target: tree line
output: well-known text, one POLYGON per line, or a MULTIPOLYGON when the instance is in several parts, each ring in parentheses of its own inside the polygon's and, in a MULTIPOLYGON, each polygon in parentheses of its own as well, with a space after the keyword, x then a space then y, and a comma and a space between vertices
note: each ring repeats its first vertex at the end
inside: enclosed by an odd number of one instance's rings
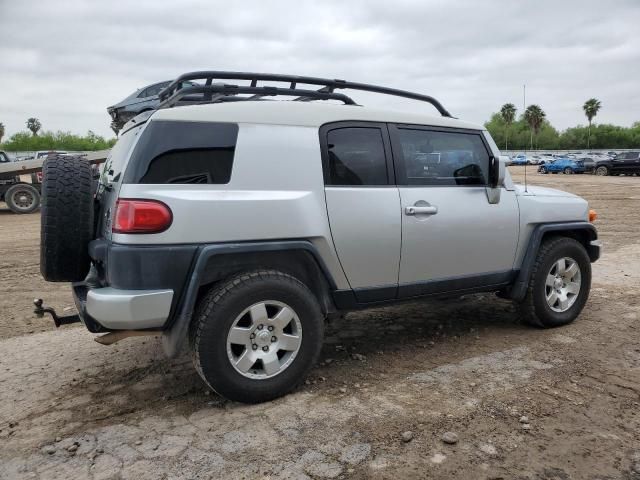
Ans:
MULTIPOLYGON (((592 98, 585 102, 583 109, 588 122, 587 126, 579 125, 560 132, 552 126, 542 108, 536 104, 529 105, 517 120, 517 109, 513 103, 504 104, 498 113, 494 113, 485 125, 499 147, 506 150, 561 149, 617 149, 640 148, 640 122, 635 122, 630 128, 608 124, 599 124, 593 125, 593 121, 602 106, 599 100, 592 98)), ((5 133, 4 125, 0 122, 0 148, 9 151, 63 150, 91 151, 111 148, 116 142, 116 138, 106 139, 90 131, 84 136, 59 131, 54 133, 48 131, 41 133, 42 124, 37 118, 31 117, 26 122, 26 127, 32 133, 20 132, 12 135, 7 142, 1 143, 5 133)))
POLYGON ((116 138, 106 139, 89 130, 84 136, 61 131, 55 132, 45 131, 41 132, 42 124, 37 118, 31 117, 26 122, 26 126, 29 131, 18 132, 10 137, 6 142, 2 143, 5 132, 5 126, 0 122, 0 149, 8 151, 27 151, 50 150, 89 151, 93 151, 107 149, 111 148, 116 142, 116 138))
POLYGON ((563 131, 559 131, 550 124, 543 109, 539 106, 534 104, 528 106, 520 117, 516 120, 517 108, 511 103, 504 104, 498 113, 494 113, 485 125, 498 145, 506 150, 559 149, 618 149, 640 148, 640 122, 636 122, 629 128, 610 124, 593 124, 593 120, 603 106, 599 100, 592 98, 584 103, 583 108, 588 124, 569 128, 563 131))

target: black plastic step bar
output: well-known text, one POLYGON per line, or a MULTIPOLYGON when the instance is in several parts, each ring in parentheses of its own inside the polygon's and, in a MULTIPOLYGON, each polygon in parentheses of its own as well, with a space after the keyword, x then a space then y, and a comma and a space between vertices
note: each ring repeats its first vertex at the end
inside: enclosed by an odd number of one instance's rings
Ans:
POLYGON ((348 96, 341 93, 335 93, 336 89, 346 89, 364 91, 401 97, 429 103, 444 117, 453 117, 439 101, 430 96, 402 90, 362 83, 350 82, 345 80, 278 74, 220 71, 200 71, 182 74, 158 94, 161 102, 158 108, 166 108, 187 103, 207 103, 246 100, 254 100, 267 96, 274 96, 279 95, 296 97, 293 101, 330 100, 338 100, 348 105, 356 105, 355 101, 348 96), (259 86, 257 82, 272 81, 289 83, 289 87, 259 86), (217 82, 221 80, 242 80, 249 81, 250 85, 239 85, 217 82), (190 86, 184 86, 184 82, 196 80, 204 81, 204 85, 190 86), (298 84, 321 86, 318 90, 298 88, 298 84), (251 97, 237 97, 238 94, 251 94, 251 97))

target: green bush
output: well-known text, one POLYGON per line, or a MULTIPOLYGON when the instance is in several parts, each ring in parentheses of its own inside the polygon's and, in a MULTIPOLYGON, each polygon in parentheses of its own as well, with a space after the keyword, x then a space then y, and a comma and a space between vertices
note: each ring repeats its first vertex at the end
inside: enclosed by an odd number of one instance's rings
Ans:
POLYGON ((28 132, 20 132, 13 135, 6 141, 0 145, 0 149, 8 151, 27 151, 50 150, 89 151, 94 151, 112 148, 116 141, 115 137, 107 140, 91 131, 84 136, 75 135, 69 132, 52 132, 46 131, 35 136, 28 132))

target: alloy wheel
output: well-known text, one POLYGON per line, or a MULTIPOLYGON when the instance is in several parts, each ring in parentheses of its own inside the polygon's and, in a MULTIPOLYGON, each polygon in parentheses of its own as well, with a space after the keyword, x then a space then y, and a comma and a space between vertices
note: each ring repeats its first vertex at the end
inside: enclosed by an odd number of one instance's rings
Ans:
POLYGON ((289 367, 299 352, 302 342, 302 325, 295 311, 288 305, 279 301, 267 300, 253 305, 244 310, 234 321, 227 336, 227 357, 236 371, 247 378, 256 379, 264 379, 271 378, 281 373, 289 367))

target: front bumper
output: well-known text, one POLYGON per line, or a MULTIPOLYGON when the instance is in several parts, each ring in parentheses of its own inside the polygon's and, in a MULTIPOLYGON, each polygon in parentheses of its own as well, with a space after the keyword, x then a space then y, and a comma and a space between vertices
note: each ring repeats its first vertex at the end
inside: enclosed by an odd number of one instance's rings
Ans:
POLYGON ((110 287, 96 288, 89 288, 85 283, 73 285, 74 300, 81 319, 87 328, 94 333, 106 330, 134 330, 160 328, 165 324, 170 315, 174 291, 169 289, 159 290, 123 290, 110 287))
POLYGON ((591 262, 595 262, 596 261, 600 258, 602 245, 601 240, 597 239, 595 240, 591 240, 589 244, 588 251, 588 252, 591 262))

